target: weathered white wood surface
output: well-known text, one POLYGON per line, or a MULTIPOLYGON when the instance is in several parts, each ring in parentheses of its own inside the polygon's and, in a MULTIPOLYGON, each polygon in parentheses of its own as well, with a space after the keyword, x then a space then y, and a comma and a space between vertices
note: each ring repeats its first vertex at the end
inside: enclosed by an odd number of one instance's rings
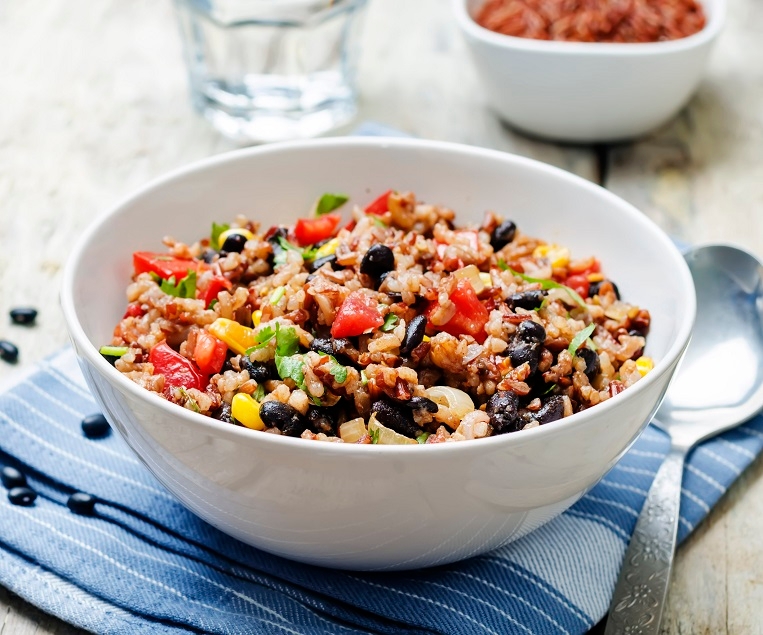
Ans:
MULTIPOLYGON (((67 341, 57 300, 61 269, 74 238, 98 214, 149 179, 181 164, 231 148, 192 113, 188 101, 179 43, 169 0, 99 0, 30 0, 0 5, 0 173, 0 316, 13 306, 34 305, 41 311, 37 328, 13 327, 0 318, 0 338, 12 339, 21 348, 21 365, 30 364, 67 341)), ((608 163, 592 148, 548 145, 513 134, 486 110, 479 86, 450 15, 449 0, 371 0, 361 68, 361 119, 374 119, 422 137, 463 142, 517 152, 555 164, 597 181, 602 165, 608 167, 607 185, 645 210, 669 231, 692 240, 724 238, 763 252, 763 234, 757 208, 763 201, 763 67, 757 35, 763 26, 758 0, 734 0, 728 27, 700 95, 677 121, 642 143, 611 149, 608 163)), ((679 555, 666 633, 755 633, 762 615, 763 527, 763 468, 759 462, 737 485, 679 555)), ((0 588, 0 634, 79 632, 0 588)), ((15 370, 0 363, 0 379, 15 370)))

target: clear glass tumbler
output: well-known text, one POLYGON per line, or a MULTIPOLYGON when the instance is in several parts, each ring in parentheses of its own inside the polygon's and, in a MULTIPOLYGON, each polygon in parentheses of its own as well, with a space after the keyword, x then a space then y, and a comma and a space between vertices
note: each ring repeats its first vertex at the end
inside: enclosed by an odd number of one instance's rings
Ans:
POLYGON ((355 77, 359 50, 359 32, 367 0, 175 0, 189 75, 191 95, 195 108, 225 136, 240 143, 277 141, 315 136, 348 122, 356 113, 355 77))

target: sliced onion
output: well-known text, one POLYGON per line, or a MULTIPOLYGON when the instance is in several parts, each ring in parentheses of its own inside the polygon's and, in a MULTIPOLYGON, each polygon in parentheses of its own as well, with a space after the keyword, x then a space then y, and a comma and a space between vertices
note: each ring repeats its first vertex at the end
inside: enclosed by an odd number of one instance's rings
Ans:
POLYGON ((355 443, 367 433, 364 418, 360 417, 348 421, 340 425, 339 430, 339 435, 342 440, 347 443, 355 443))
POLYGON ((400 434, 381 424, 376 418, 375 412, 370 417, 368 424, 368 429, 369 433, 377 433, 377 444, 382 445, 393 445, 416 444, 419 443, 415 440, 400 434))
POLYGON ((478 295, 484 291, 485 285, 480 275, 479 269, 475 265, 471 264, 457 270, 453 274, 454 278, 459 279, 467 279, 471 284, 476 294, 478 295))
POLYGON ((440 406, 444 406, 450 410, 452 414, 460 420, 468 413, 476 409, 474 404, 468 394, 461 390, 447 386, 435 386, 425 391, 426 396, 440 406))

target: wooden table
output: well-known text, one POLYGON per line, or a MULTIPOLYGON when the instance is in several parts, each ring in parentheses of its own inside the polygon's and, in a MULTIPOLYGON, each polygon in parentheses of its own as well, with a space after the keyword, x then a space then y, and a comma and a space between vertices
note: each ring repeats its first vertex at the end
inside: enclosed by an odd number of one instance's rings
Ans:
MULTIPOLYGON (((2 322, 0 337, 14 340, 21 350, 20 365, 30 364, 67 342, 57 300, 61 269, 73 241, 82 229, 116 200, 165 171, 231 147, 194 114, 189 105, 177 31, 169 0, 29 0, 0 5, 0 186, 0 314, 17 305, 33 305, 41 310, 38 327, 29 330, 2 322)), ((763 30, 763 7, 759 0, 733 0, 727 24, 700 92, 676 120, 639 143, 613 146, 559 146, 531 140, 511 131, 489 112, 445 0, 371 0, 360 76, 362 96, 360 120, 375 119, 415 135, 502 149, 550 162, 600 183, 629 200, 673 235, 691 241, 732 241, 763 255, 763 84, 760 34, 763 30)), ((763 461, 758 461, 743 475, 710 516, 679 551, 664 629, 666 633, 763 633, 763 461)), ((0 634, 80 632, 47 615, 0 587, 0 634)), ((0 377, 10 376, 15 368, 0 363, 0 377)))

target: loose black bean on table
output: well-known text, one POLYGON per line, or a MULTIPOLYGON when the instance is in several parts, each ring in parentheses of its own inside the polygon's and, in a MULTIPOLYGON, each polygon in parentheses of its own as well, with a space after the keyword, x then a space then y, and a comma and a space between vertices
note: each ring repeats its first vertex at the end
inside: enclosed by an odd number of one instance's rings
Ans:
POLYGON ((96 501, 98 502, 97 498, 89 494, 81 492, 76 492, 69 496, 66 505, 72 512, 81 515, 94 515, 96 501))
POLYGON ((106 436, 110 431, 110 426, 104 415, 100 413, 85 416, 81 423, 82 430, 85 436, 92 439, 106 436))
POLYGON ((0 358, 7 362, 11 363, 15 363, 18 359, 19 353, 18 348, 12 343, 6 340, 0 340, 0 358))
POLYGON ((18 487, 15 487, 9 490, 8 494, 8 498, 11 503, 15 505, 28 506, 32 505, 38 495, 31 488, 23 486, 18 487))
POLYGON ((17 469, 10 466, 7 466, 2 469, 0 476, 2 480, 2 484, 6 489, 11 489, 28 485, 25 475, 17 469))
POLYGON ((35 309, 30 307, 19 307, 10 310, 9 314, 13 323, 21 325, 30 325, 34 323, 39 312, 35 309))

